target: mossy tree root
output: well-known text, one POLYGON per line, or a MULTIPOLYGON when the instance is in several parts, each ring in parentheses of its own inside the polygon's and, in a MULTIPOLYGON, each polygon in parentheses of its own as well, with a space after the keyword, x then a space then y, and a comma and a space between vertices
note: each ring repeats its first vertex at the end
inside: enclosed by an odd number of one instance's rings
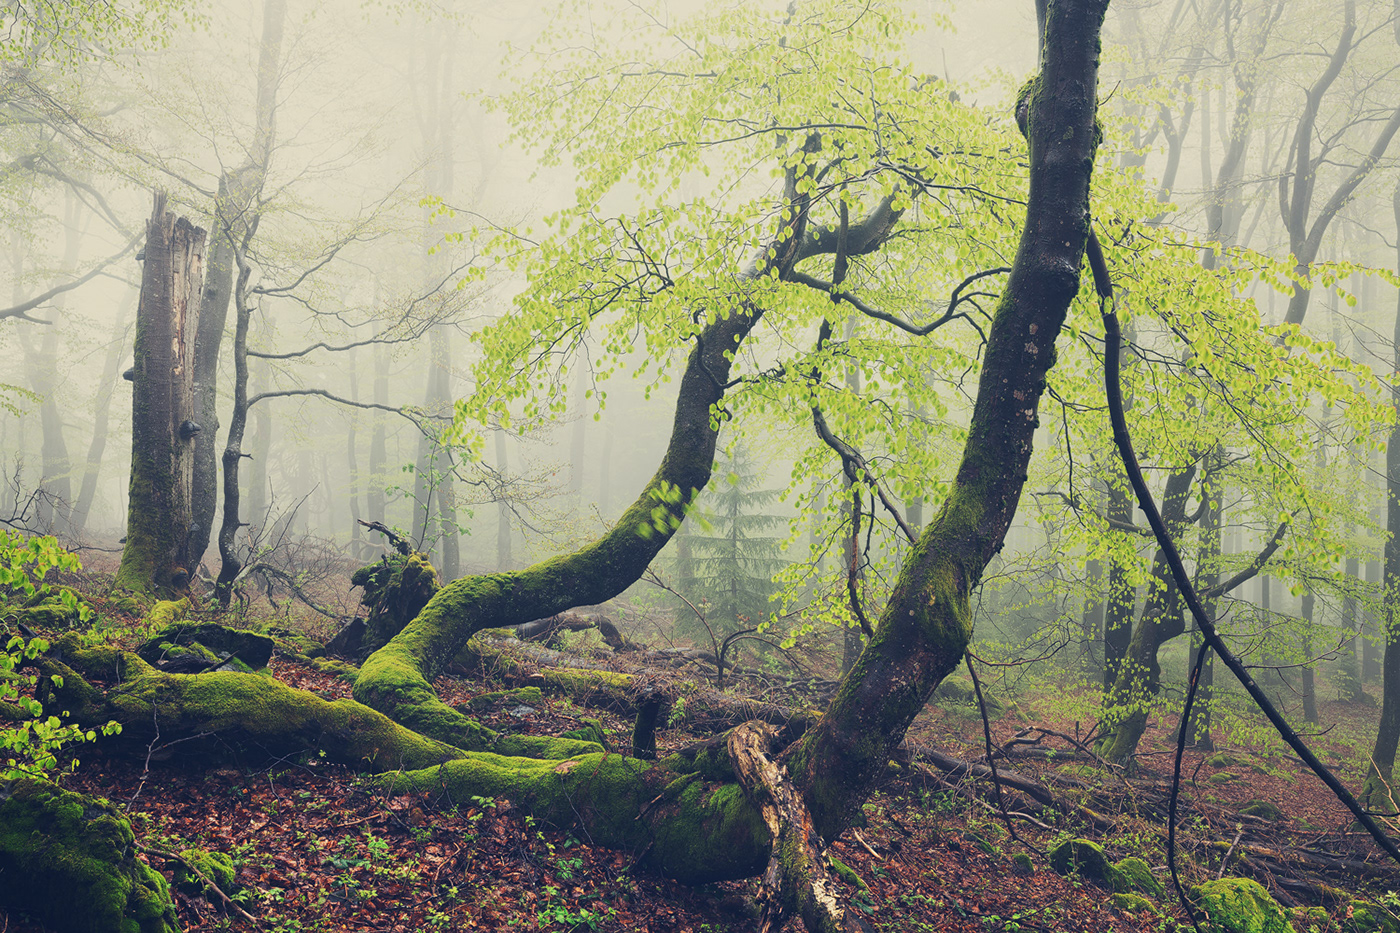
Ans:
POLYGON ((223 672, 187 675, 159 672, 133 654, 110 648, 83 648, 74 637, 65 637, 38 663, 44 675, 60 674, 64 685, 57 689, 47 676, 41 698, 48 712, 66 711, 84 728, 98 728, 111 720, 122 724, 122 734, 107 741, 141 750, 154 749, 156 757, 169 756, 177 746, 180 755, 231 758, 253 765, 308 753, 361 770, 376 772, 404 768, 424 768, 461 756, 463 751, 420 735, 353 700, 328 701, 260 674, 223 672), (87 678, 117 679, 105 693, 92 685, 87 678))

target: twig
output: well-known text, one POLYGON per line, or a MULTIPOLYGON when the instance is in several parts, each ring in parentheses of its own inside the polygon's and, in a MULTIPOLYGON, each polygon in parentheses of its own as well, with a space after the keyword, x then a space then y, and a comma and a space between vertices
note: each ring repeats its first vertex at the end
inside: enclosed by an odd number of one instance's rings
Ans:
POLYGON ((1243 824, 1237 825, 1237 831, 1224 856, 1216 876, 1217 880, 1223 878, 1224 874, 1228 867, 1230 859, 1243 834, 1243 824))
POLYGON ((974 688, 983 725, 988 761, 998 807, 1011 838, 1024 844, 1016 832, 1006 809, 1001 784, 996 770, 989 721, 979 679, 976 674, 970 654, 965 653, 965 660, 974 688))

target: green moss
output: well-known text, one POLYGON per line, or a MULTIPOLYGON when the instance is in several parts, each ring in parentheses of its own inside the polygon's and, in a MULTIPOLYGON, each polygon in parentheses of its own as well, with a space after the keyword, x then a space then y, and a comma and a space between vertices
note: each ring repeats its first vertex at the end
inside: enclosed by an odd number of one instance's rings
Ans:
POLYGON ((1013 872, 1022 875, 1031 875, 1034 871, 1034 865, 1030 856, 1023 852, 1017 852, 1012 857, 1013 872))
MULTIPOLYGON (((462 755, 461 750, 425 737, 352 700, 329 701, 258 674, 229 672, 186 675, 157 672, 134 655, 107 648, 81 649, 68 640, 63 653, 77 674, 118 672, 123 684, 104 698, 76 676, 54 695, 71 709, 76 720, 89 729, 115 719, 124 729, 113 741, 143 746, 158 735, 165 741, 204 735, 206 739, 181 743, 180 754, 188 756, 235 756, 259 762, 311 752, 322 753, 331 760, 371 771, 426 767, 462 755)), ((575 749, 584 743, 573 743, 560 749, 575 749)))
POLYGON ((1128 889, 1118 877, 1117 869, 1109 862, 1102 846, 1087 839, 1077 838, 1062 841, 1051 847, 1047 853, 1049 864, 1054 871, 1062 875, 1077 874, 1086 880, 1114 890, 1124 890, 1128 889))
POLYGON ((1284 814, 1280 808, 1271 802, 1263 799, 1253 799, 1245 803, 1239 810, 1243 814, 1271 821, 1278 821, 1284 819, 1284 814))
POLYGON ((834 856, 828 855, 827 859, 834 874, 852 887, 868 891, 868 887, 859 874, 834 856))
POLYGON ((1147 911, 1157 914, 1162 913, 1157 905, 1152 901, 1138 894, 1127 892, 1120 892, 1112 895, 1111 900, 1114 906, 1122 910, 1127 910, 1137 912, 1147 911))
POLYGON ((1260 884, 1250 879, 1227 878, 1208 882, 1190 890, 1191 897, 1197 901, 1219 933, 1296 933, 1295 929, 1279 905, 1260 884))
POLYGON ((1358 933, 1400 933, 1400 918, 1394 910, 1373 902, 1362 900, 1351 901, 1351 928, 1358 933))
POLYGON ((1211 775, 1208 779, 1208 783, 1218 785, 1233 783, 1238 780, 1238 775, 1229 771, 1221 771, 1211 775))
POLYGON ((527 809, 541 822, 558 827, 583 827, 595 844, 648 852, 646 863, 672 878, 693 883, 751 876, 761 870, 768 853, 769 839, 766 827, 735 784, 713 786, 693 775, 675 780, 663 769, 620 755, 597 752, 555 762, 477 752, 434 768, 382 775, 374 783, 387 793, 421 793, 461 802, 476 796, 506 797, 527 809))
POLYGON ((1153 875, 1147 862, 1140 858, 1129 856, 1115 863, 1113 867, 1116 871, 1114 878, 1114 890, 1123 893, 1139 892, 1158 898, 1164 897, 1165 892, 1163 886, 1153 875))
POLYGON ((1238 759, 1226 752, 1218 752, 1213 754, 1205 759, 1205 764, 1211 767, 1220 768, 1226 768, 1234 766, 1240 763, 1238 759))
POLYGON ((24 779, 0 787, 0 906, 30 913, 54 929, 69 933, 176 933, 178 927, 168 887, 160 875, 134 857, 134 835, 129 824, 112 805, 35 780, 24 779))
POLYGON ((225 894, 230 896, 238 892, 235 883, 236 873, 232 858, 228 854, 195 848, 183 849, 179 854, 185 861, 176 865, 173 875, 175 887, 192 896, 206 895, 212 898, 218 896, 206 891, 208 885, 198 876, 203 875, 225 894))
POLYGON ((151 627, 165 627, 171 625, 184 617, 184 613, 190 609, 190 601, 186 598, 172 601, 158 601, 151 608, 144 619, 142 624, 151 627))

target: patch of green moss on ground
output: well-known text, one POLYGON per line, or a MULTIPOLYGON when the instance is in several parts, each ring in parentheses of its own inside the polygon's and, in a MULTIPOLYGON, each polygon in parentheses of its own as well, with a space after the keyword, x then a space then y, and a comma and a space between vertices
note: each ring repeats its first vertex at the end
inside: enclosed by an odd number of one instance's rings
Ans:
POLYGON ((178 927, 168 888, 162 876, 135 858, 133 833, 129 824, 111 804, 64 790, 46 782, 24 779, 0 786, 0 906, 27 912, 62 933, 177 933, 178 927))
POLYGON ((1260 884, 1250 879, 1236 878, 1224 878, 1191 888, 1190 895, 1206 913, 1214 927, 1221 933, 1297 933, 1281 907, 1260 884))
POLYGON ((1351 901, 1351 928, 1358 933, 1400 933, 1400 918, 1394 910, 1373 902, 1361 900, 1351 901))

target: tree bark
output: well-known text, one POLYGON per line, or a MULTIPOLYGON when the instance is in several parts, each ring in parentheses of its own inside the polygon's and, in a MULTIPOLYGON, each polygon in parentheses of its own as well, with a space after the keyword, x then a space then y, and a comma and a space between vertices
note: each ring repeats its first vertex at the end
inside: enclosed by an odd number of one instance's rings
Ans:
POLYGON ((1043 69, 1025 93, 1030 161, 1030 192, 1021 242, 989 333, 975 404, 962 459, 948 497, 911 552, 865 651, 845 678, 823 720, 807 734, 787 763, 793 780, 802 791, 817 834, 828 843, 850 825, 876 778, 937 685, 961 662, 971 635, 970 593, 1003 542, 1022 492, 1047 373, 1054 360, 1054 345, 1070 303, 1076 295, 1089 225, 1089 183, 1097 139, 1095 120, 1099 35, 1107 0, 1057 0, 1048 11, 1043 69))
MULTIPOLYGON (((1369 808, 1394 813, 1400 806, 1392 787, 1395 756, 1400 737, 1400 419, 1392 427, 1386 451, 1386 495, 1388 536, 1384 545, 1384 561, 1382 627, 1385 639, 1382 663, 1382 695, 1381 712, 1366 781, 1362 795, 1369 808)), ((1393 345, 1395 368, 1400 371, 1400 305, 1398 303, 1393 345)), ((1393 210, 1396 222, 1400 225, 1400 185, 1396 186, 1393 198, 1393 210)), ((1400 407, 1400 382, 1391 387, 1391 402, 1400 407)), ((1397 263, 1400 264, 1400 247, 1397 247, 1397 263)))
POLYGON ((133 395, 132 458, 126 543, 113 589, 140 595, 184 589, 190 578, 188 540, 191 512, 193 396, 193 347, 203 269, 205 231, 166 210, 166 193, 157 191, 148 227, 141 292, 137 312, 133 395))

